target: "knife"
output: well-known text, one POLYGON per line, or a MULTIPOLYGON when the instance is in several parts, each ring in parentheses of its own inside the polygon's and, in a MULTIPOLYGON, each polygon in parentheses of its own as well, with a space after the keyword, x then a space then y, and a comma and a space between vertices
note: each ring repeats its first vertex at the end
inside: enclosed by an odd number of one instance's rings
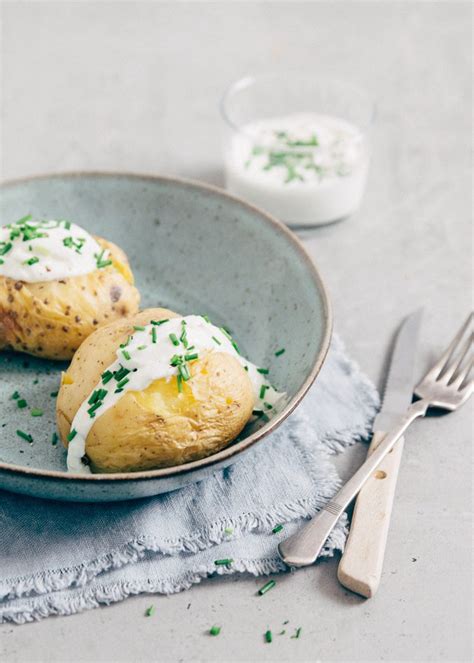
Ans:
MULTIPOLYGON (((381 463, 371 479, 367 480, 357 497, 346 547, 338 568, 338 579, 345 587, 367 598, 373 597, 379 587, 397 479, 403 448, 404 441, 403 436, 381 463)), ((374 451, 390 429, 395 419, 407 409, 412 399, 416 350, 423 309, 419 309, 405 319, 398 332, 392 354, 385 390, 382 407, 373 424, 373 435, 368 454, 374 451)))

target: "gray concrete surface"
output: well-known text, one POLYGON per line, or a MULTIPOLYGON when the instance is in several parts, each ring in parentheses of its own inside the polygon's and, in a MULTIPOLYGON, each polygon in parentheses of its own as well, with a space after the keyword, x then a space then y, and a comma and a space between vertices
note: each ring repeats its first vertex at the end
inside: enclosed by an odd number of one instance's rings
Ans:
MULTIPOLYGON (((471 6, 470 2, 184 3, 100 2, 3 2, 2 7, 2 177, 9 178, 50 171, 98 169, 178 174, 220 183, 219 96, 228 82, 244 73, 286 67, 347 77, 372 89, 380 102, 374 134, 374 159, 366 199, 360 212, 347 222, 303 234, 303 239, 330 287, 338 328, 353 355, 375 381, 380 381, 391 334, 403 315, 422 304, 426 309, 419 363, 420 372, 453 332, 472 304, 470 171, 471 119, 471 6)), ((59 661, 471 661, 472 573, 471 536, 471 407, 452 416, 418 422, 408 434, 381 589, 375 598, 367 602, 344 590, 336 581, 336 560, 279 578, 277 590, 257 598, 255 578, 214 579, 172 597, 141 597, 83 614, 18 627, 0 626, 0 659, 6 662, 59 661), (269 646, 261 634, 270 626, 275 632, 285 619, 303 628, 300 640, 279 637, 269 646), (221 636, 211 639, 205 632, 215 622, 222 624, 221 636), (144 608, 154 602, 157 615, 145 620, 144 608)), ((364 456, 360 446, 337 460, 343 474, 352 471, 364 456)))

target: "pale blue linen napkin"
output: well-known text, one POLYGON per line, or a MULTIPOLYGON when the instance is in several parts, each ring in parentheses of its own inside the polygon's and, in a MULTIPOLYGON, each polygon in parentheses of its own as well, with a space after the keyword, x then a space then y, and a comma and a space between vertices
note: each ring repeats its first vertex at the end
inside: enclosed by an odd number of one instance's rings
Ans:
MULTIPOLYGON (((256 575, 281 571, 285 568, 277 553, 277 543, 300 526, 302 520, 314 514, 338 489, 338 477, 329 455, 365 436, 378 406, 378 397, 374 387, 347 356, 340 340, 336 337, 320 375, 302 405, 278 430, 233 466, 204 481, 175 492, 144 500, 111 504, 73 504, 36 500, 0 491, 0 620, 20 623, 58 614, 66 615, 123 599, 130 595, 145 592, 170 593, 185 589, 212 573, 250 572, 256 575), (231 566, 215 566, 215 559, 233 559, 231 566), (285 526, 277 535, 271 531, 279 522, 285 526)), ((344 548, 346 521, 342 518, 323 551, 327 557, 344 548)))

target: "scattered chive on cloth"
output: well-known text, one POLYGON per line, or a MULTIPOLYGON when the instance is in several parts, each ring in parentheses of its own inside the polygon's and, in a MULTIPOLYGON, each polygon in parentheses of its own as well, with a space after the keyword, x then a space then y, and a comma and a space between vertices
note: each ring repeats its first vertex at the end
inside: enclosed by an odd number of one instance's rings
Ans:
MULTIPOLYGON (((75 504, 38 500, 0 491, 0 622, 9 621, 19 624, 53 615, 67 615, 125 599, 130 595, 147 592, 168 594, 186 589, 212 574, 248 573, 256 575, 274 573, 287 569, 276 552, 279 541, 292 533, 334 495, 339 485, 339 479, 330 456, 366 436, 379 404, 376 389, 347 356, 340 340, 335 337, 320 376, 299 408, 281 427, 235 464, 206 480, 171 493, 143 500, 106 504, 75 504), (232 560, 217 565, 215 560, 232 560)), ((323 557, 343 549, 347 531, 347 521, 343 515, 322 552, 323 557)))

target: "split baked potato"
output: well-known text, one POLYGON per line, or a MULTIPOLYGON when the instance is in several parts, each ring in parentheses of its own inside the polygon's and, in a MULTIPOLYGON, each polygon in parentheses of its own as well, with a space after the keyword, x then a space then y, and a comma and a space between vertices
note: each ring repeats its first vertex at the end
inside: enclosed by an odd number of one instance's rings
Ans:
MULTIPOLYGON (((94 472, 108 473, 147 470, 162 467, 178 465, 214 454, 236 438, 252 415, 254 400, 251 382, 241 363, 234 357, 223 352, 213 351, 201 355, 189 364, 191 379, 178 388, 176 376, 156 380, 142 391, 125 391, 117 402, 95 419, 87 435, 85 448, 86 462, 94 472)), ((57 400, 57 424, 62 442, 66 447, 71 436, 71 425, 79 408, 101 383, 101 375, 116 361, 118 347, 125 347, 128 337, 141 326, 179 316, 171 311, 159 308, 145 310, 125 320, 116 321, 100 328, 88 337, 77 351, 63 379, 57 400)))
POLYGON ((100 246, 109 252, 111 264, 83 275, 48 281, 30 282, 10 278, 0 274, 0 349, 11 349, 46 358, 62 360, 71 358, 78 347, 91 333, 101 325, 136 313, 139 306, 139 292, 133 285, 134 279, 125 253, 117 245, 95 236, 100 246))

